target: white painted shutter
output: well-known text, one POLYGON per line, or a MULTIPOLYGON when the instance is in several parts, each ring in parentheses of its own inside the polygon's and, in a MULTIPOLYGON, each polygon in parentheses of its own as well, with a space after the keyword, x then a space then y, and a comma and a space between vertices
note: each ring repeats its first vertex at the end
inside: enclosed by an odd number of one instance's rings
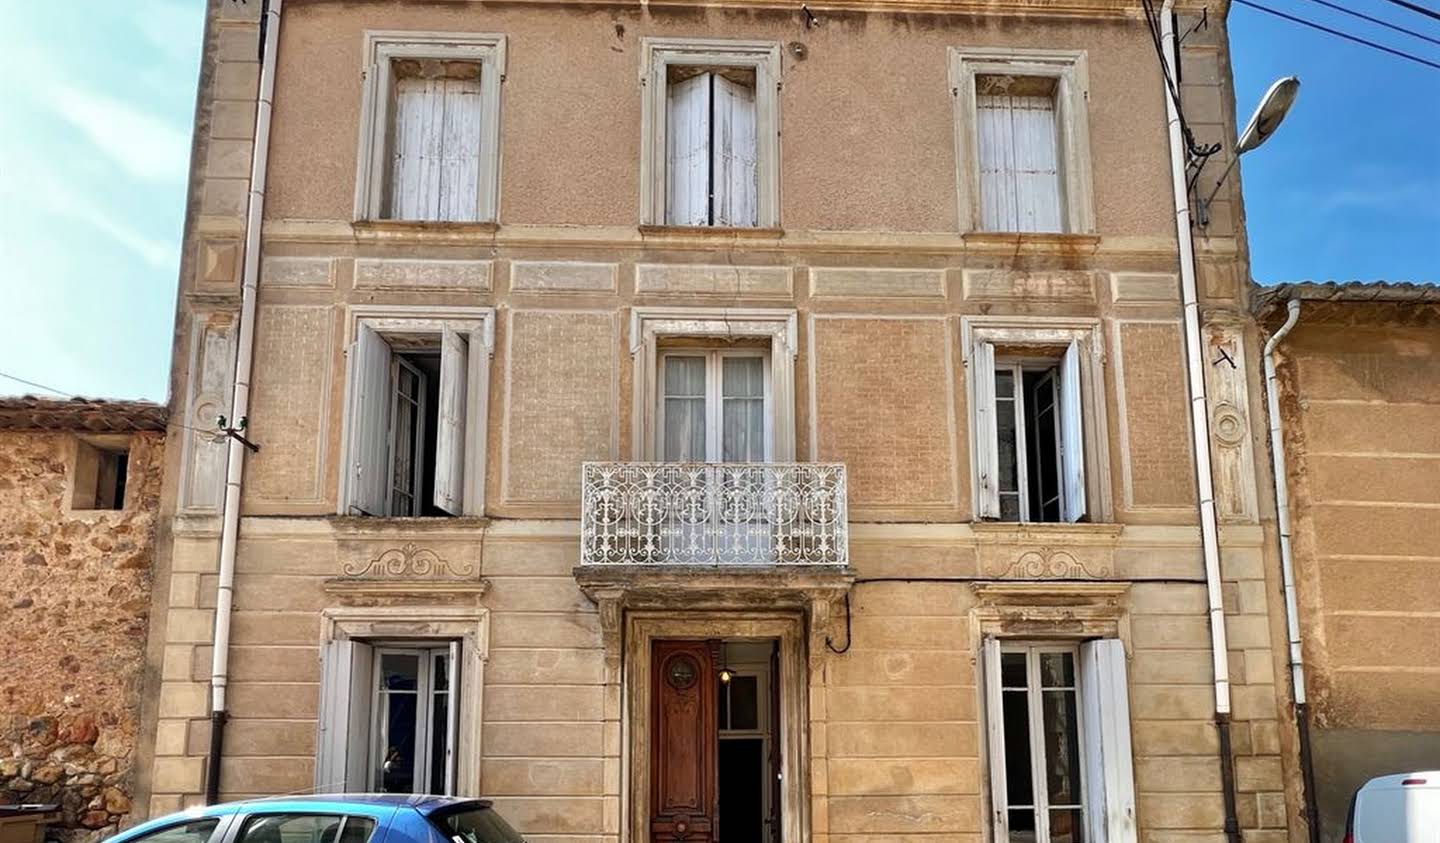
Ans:
POLYGON ((358 328, 357 338, 348 351, 349 385, 348 428, 350 432, 346 462, 347 477, 344 514, 384 515, 387 487, 390 398, 390 366, 391 352, 387 343, 371 328, 361 323, 358 328))
POLYGON ((1006 232, 1058 232, 1063 231, 1054 97, 1048 96, 979 95, 977 99, 977 136, 980 173, 981 222, 983 230, 1006 232))
POLYGON ((667 194, 666 215, 667 225, 709 225, 709 210, 711 117, 710 106, 712 74, 703 73, 669 85, 668 95, 666 137, 667 151, 666 190, 667 194))
POLYGON ((713 221, 717 226, 754 227, 757 223, 757 190, 758 182, 755 89, 717 75, 714 79, 714 107, 713 111, 715 144, 712 153, 712 170, 714 174, 713 221))
POLYGON ((1085 802, 1089 839, 1093 843, 1136 843, 1135 802, 1125 650, 1120 639, 1100 639, 1082 643, 1080 650, 1080 691, 1083 746, 1081 754, 1086 773, 1085 802))
POLYGON ((994 348, 991 343, 977 342, 972 350, 969 375, 973 382, 972 395, 976 405, 972 409, 974 453, 972 457, 976 464, 978 482, 977 497, 977 511, 980 518, 1000 518, 1000 502, 998 486, 999 455, 995 416, 996 410, 994 348))
POLYGON ((481 106, 481 91, 478 73, 472 78, 442 78, 398 77, 395 81, 392 164, 390 190, 391 218, 406 220, 471 221, 477 219, 481 106))
POLYGON ((434 487, 433 500, 435 506, 453 515, 463 515, 465 479, 467 386, 468 382, 468 342, 465 335, 446 328, 442 337, 434 487))
POLYGON ((999 638, 987 636, 982 641, 981 659, 984 681, 984 689, 986 732, 986 752, 988 761, 992 840, 1001 843, 1008 840, 1008 822, 1001 672, 1001 651, 999 638))
POLYGON ((1072 341, 1063 356, 1060 371, 1060 413, 1061 465, 1063 492, 1063 519, 1068 522, 1078 522, 1087 512, 1084 440, 1083 435, 1081 386, 1079 358, 1081 353, 1078 341, 1072 341))
POLYGON ((371 789, 368 781, 370 722, 373 673, 373 650, 369 645, 348 639, 328 641, 321 650, 322 672, 318 749, 315 778, 316 792, 364 792, 371 789))
POLYGON ((446 777, 444 794, 455 795, 457 791, 458 768, 457 770, 458 718, 459 708, 461 704, 461 685, 462 647, 459 641, 450 641, 449 646, 448 668, 449 674, 449 688, 447 702, 447 728, 445 773, 446 777))

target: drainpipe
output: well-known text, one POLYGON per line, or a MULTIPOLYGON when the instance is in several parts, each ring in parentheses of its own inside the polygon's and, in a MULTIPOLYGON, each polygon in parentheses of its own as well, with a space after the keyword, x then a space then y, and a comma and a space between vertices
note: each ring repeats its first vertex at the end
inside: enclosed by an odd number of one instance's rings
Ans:
MULTIPOLYGON (((1222 594, 1218 531, 1210 446, 1210 429, 1206 391, 1189 197, 1186 176, 1186 146, 1183 139, 1179 106, 1167 85, 1165 94, 1183 306, 1183 321, 1191 414, 1192 450, 1196 473, 1202 546, 1206 581, 1214 683, 1214 718, 1218 732, 1225 815, 1224 830, 1231 843, 1241 843, 1238 825, 1230 727, 1231 709, 1226 624, 1222 594)), ((1165 71, 1171 79, 1179 79, 1172 9, 1174 0, 1165 0, 1160 13, 1165 71)))
POLYGON ((1263 360, 1269 420, 1269 437, 1276 504, 1290 668, 1304 792, 1304 807, 1311 843, 1319 843, 1320 833, 1314 781, 1304 669, 1291 540, 1292 532, 1287 479, 1287 468, 1280 405, 1278 379, 1273 352, 1299 321, 1301 301, 1294 297, 1287 301, 1287 318, 1283 325, 1271 336, 1264 347, 1263 360))
MULTIPOLYGON (((254 343, 257 288, 273 93, 282 0, 267 0, 262 7, 260 25, 261 41, 261 63, 242 267, 241 310, 230 424, 239 428, 248 415, 250 379, 254 343)), ((246 446, 233 435, 228 440, 226 476, 216 602, 211 687, 211 731, 205 783, 205 803, 214 805, 219 799, 220 766, 227 713, 228 660, 242 483, 246 446)))

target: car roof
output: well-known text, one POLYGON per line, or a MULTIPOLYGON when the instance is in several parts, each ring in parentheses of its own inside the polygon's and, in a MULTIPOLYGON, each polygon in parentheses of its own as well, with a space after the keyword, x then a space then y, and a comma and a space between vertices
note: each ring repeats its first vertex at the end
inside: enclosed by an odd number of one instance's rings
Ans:
POLYGON ((393 794, 317 794, 269 797, 197 807, 151 820, 127 830, 122 836, 126 840, 152 830, 183 821, 226 816, 256 811, 267 813, 286 809, 296 811, 350 813, 362 808, 364 813, 379 814, 386 808, 394 809, 409 806, 425 817, 453 807, 467 806, 476 809, 490 808, 491 803, 487 800, 448 796, 393 794))
POLYGON ((1432 787, 1440 785, 1440 770, 1432 770, 1430 771, 1419 771, 1373 777, 1360 787, 1360 791, 1397 789, 1403 786, 1403 782, 1410 780, 1421 780, 1432 787))

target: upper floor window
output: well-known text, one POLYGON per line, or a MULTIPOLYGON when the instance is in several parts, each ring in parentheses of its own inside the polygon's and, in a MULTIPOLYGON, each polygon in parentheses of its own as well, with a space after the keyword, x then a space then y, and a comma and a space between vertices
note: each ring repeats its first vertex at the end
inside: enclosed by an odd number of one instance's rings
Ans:
POLYGON ((473 222, 494 220, 497 206, 499 122, 499 85, 504 73, 504 37, 498 35, 367 32, 365 43, 367 62, 361 116, 361 132, 355 212, 357 219, 429 222, 473 222))
POLYGON ((75 510, 122 510, 125 504, 129 465, 128 436, 101 436, 92 438, 76 439, 75 444, 75 457, 71 475, 70 494, 70 509, 75 510))
POLYGON ((778 115, 779 45, 775 43, 694 39, 644 39, 644 83, 646 87, 642 119, 642 223, 684 226, 772 227, 778 224, 778 115))
POLYGON ((686 349, 665 352, 661 358, 662 399, 659 407, 661 439, 659 450, 664 461, 757 462, 766 460, 770 453, 769 351, 757 349, 686 349))
POLYGON ((961 230, 1008 233, 1087 233, 1094 230, 1088 135, 1088 86, 1085 52, 985 49, 951 49, 951 82, 956 101, 959 206, 961 230))

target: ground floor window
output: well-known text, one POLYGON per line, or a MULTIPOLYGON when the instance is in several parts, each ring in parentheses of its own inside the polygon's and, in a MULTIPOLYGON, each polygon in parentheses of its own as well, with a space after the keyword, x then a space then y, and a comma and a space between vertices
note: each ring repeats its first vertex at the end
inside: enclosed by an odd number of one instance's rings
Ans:
POLYGON ((1078 643, 1017 641, 986 638, 984 655, 987 739, 993 831, 995 843, 1128 843, 1135 840, 1133 776, 1129 734, 1128 695, 1123 644, 1115 639, 1100 639, 1078 643))

